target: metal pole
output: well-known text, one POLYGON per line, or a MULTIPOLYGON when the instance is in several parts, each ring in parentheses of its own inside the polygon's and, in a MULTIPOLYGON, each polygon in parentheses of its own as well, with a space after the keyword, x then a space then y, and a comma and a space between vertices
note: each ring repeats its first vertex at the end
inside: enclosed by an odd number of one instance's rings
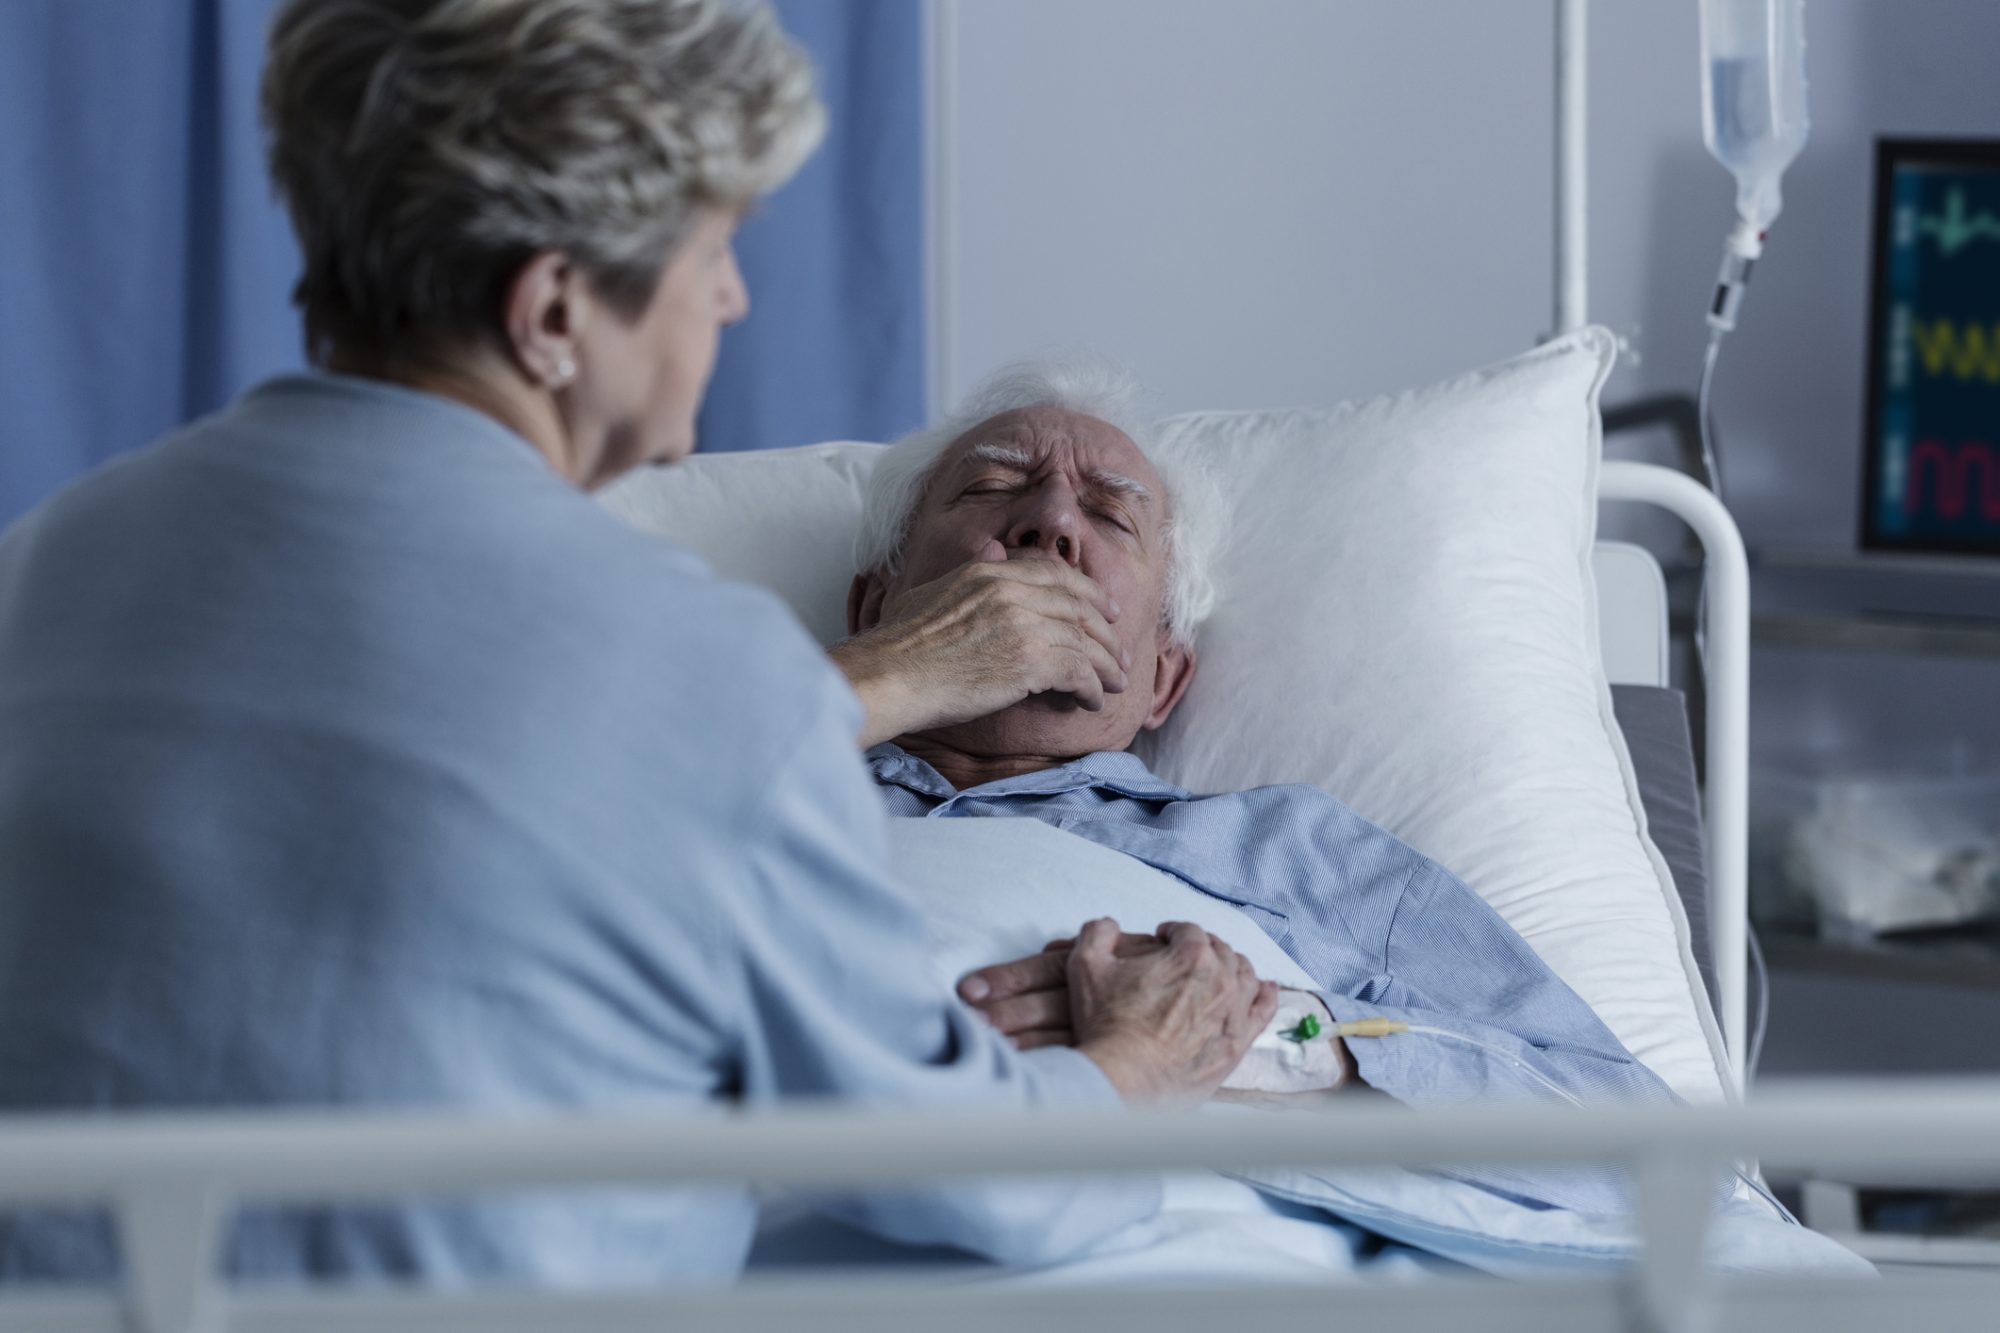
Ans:
POLYGON ((1556 94, 1555 249, 1555 336, 1588 323, 1587 144, 1588 88, 1587 0, 1556 0, 1556 94))
POLYGON ((956 389, 952 378, 955 353, 956 290, 955 279, 957 12, 956 0, 932 0, 924 7, 926 60, 924 69, 926 206, 924 237, 927 324, 926 419, 935 422, 955 406, 956 389))

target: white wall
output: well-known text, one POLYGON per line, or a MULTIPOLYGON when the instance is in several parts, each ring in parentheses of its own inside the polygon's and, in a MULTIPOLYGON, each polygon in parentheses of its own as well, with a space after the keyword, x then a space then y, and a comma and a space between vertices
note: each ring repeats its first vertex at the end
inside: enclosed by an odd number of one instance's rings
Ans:
MULTIPOLYGON (((1318 403, 1409 387, 1525 348, 1552 323, 1553 0, 946 0, 955 49, 946 67, 955 110, 945 144, 955 181, 947 238, 947 386, 961 392, 992 366, 1028 351, 1085 343, 1126 361, 1169 409, 1318 403)), ((1850 545, 1857 519, 1873 135, 2000 134, 2000 4, 1990 0, 1807 0, 1813 141, 1786 178, 1786 202, 1723 364, 1717 395, 1734 506, 1750 540, 1850 545)), ((1696 0, 1597 0, 1591 11, 1592 318, 1635 337, 1644 362, 1615 376, 1606 402, 1693 385, 1734 185, 1700 143, 1696 0)), ((1854 663, 1787 661, 1786 689, 1759 706, 1783 743, 1864 717, 1851 700, 1854 663)), ((1906 662, 1861 669, 1883 694, 1920 699, 1999 675, 1906 662)), ((1889 729, 1951 727, 1962 712, 1954 703, 1889 729)))
POLYGON ((1322 402, 1416 383, 1524 348, 1548 325, 1550 72, 1548 5, 1449 0, 1394 4, 1307 0, 957 0, 954 355, 950 380, 960 391, 995 364, 1030 349, 1087 342, 1131 365, 1170 409, 1322 402))

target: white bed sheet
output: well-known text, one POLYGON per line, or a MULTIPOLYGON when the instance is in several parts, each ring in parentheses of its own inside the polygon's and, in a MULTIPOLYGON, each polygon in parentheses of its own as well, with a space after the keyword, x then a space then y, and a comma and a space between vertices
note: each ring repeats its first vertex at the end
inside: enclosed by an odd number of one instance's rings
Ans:
POLYGON ((1036 953, 1051 939, 1074 934, 1085 920, 1110 915, 1130 932, 1149 933, 1166 920, 1192 921, 1249 958, 1262 978, 1298 989, 1315 989, 1314 980, 1251 919, 1233 907, 1127 855, 1032 818, 899 818, 889 820, 892 857, 903 882, 918 899, 930 933, 932 970, 946 988, 975 968, 1036 953))
MULTIPOLYGON (((1627 1265, 1639 1244, 1629 1224, 1515 1204, 1469 1184, 1424 1173, 1388 1168, 1337 1172, 1257 1172, 1258 1187, 1208 1172, 1168 1178, 1159 1216, 1107 1238, 1086 1256, 1008 1279, 1063 1283, 1221 1279, 1325 1280, 1339 1276, 1402 1281, 1438 1271, 1471 1269, 1514 1277, 1627 1265)), ((1265 978, 1310 989, 1312 981, 1248 916, 1130 857, 1032 819, 891 819, 891 856, 930 925, 932 969, 943 989, 975 967, 1030 954, 1096 916, 1112 916, 1127 928, 1147 932, 1166 919, 1192 920, 1249 956, 1265 978)), ((1733 1271, 1869 1271, 1833 1242, 1778 1218, 1763 1203, 1740 1198, 1717 1221, 1709 1249, 1712 1263, 1733 1271)), ((903 1262, 929 1254, 863 1238, 847 1228, 794 1212, 776 1218, 759 1239, 759 1267, 812 1263, 903 1262)), ((1265 1111, 1211 1105, 1210 1114, 1239 1118, 1250 1135, 1265 1111)))

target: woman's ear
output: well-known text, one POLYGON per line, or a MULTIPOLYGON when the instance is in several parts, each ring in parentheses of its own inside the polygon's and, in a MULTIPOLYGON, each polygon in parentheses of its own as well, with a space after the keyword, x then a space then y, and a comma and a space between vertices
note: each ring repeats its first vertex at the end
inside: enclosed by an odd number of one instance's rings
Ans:
POLYGON ((1197 659, 1193 647, 1176 644, 1167 631, 1163 628, 1160 635, 1161 646, 1156 658, 1152 707, 1142 725, 1145 730, 1156 730, 1166 722, 1186 691, 1194 676, 1197 659))
POLYGON ((852 636, 874 628, 881 622, 882 610, 887 591, 886 584, 877 572, 856 575, 850 586, 847 610, 848 634, 852 636))
POLYGON ((536 254, 518 270, 509 285, 503 317, 509 349, 516 366, 531 383, 550 389, 564 388, 576 374, 577 350, 586 318, 582 274, 561 251, 549 250, 536 254))

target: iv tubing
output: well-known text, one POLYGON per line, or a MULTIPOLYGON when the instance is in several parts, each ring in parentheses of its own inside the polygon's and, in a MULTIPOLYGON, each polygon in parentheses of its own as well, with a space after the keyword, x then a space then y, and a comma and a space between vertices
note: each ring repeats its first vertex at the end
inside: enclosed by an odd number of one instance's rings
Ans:
MULTIPOLYGON (((1712 407, 1713 382, 1724 338, 1734 327, 1756 256, 1761 254, 1762 238, 1740 218, 1727 243, 1721 274, 1708 318, 1710 329, 1698 384, 1697 412, 1702 464, 1708 488, 1720 500, 1724 499, 1725 480, 1712 407)), ((1770 985, 1768 969, 1753 928, 1745 927, 1749 966, 1758 986, 1758 1004, 1748 1041, 1743 1080, 1746 1092, 1759 1064, 1769 1019, 1770 985)), ((1707 586, 1705 581, 1699 593, 1694 624, 1694 641, 1703 676, 1708 676, 1707 586)))

